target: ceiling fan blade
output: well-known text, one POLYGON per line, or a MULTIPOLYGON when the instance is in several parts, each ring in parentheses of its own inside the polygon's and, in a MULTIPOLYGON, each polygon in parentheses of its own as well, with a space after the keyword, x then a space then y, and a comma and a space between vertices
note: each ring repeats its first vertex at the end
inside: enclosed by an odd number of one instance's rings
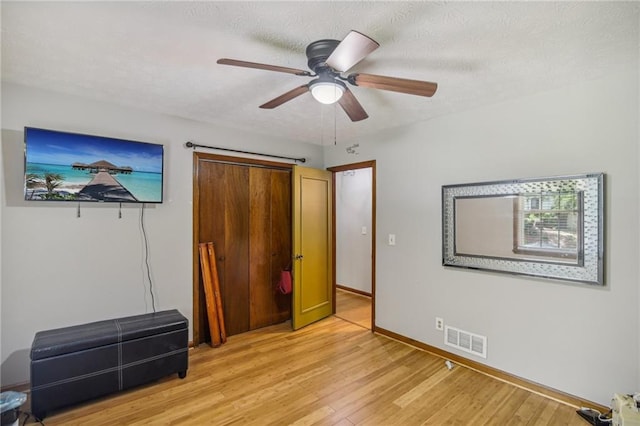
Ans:
POLYGON ((380 46, 376 41, 361 33, 352 30, 336 47, 325 63, 335 70, 341 72, 346 71, 358 63, 373 51, 380 46))
POLYGON ((356 73, 348 76, 348 81, 352 84, 358 86, 378 89, 429 97, 433 96, 438 87, 437 83, 424 81, 406 79, 368 74, 356 73))
POLYGON ((257 63, 244 61, 225 58, 221 58, 216 62, 219 64, 236 66, 266 70, 280 72, 288 73, 301 76, 311 76, 311 73, 307 71, 298 69, 279 66, 257 63))
POLYGON ((275 98, 260 106, 260 108, 267 109, 272 109, 279 106, 284 103, 293 99, 309 91, 309 85, 302 85, 279 96, 275 98))
POLYGON ((360 121, 368 118, 368 115, 350 90, 346 89, 343 94, 338 101, 338 102, 349 117, 353 121, 360 121))

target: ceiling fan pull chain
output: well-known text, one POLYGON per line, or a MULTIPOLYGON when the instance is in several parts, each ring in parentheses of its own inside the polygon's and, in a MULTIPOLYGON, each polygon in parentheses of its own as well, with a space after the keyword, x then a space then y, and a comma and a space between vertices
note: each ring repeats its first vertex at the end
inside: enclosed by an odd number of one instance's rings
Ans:
POLYGON ((321 145, 324 146, 324 131, 325 125, 324 127, 325 117, 324 109, 321 104, 320 106, 321 118, 321 126, 320 131, 321 129, 321 145))
POLYGON ((336 108, 337 102, 333 104, 334 114, 333 113, 334 117, 334 146, 338 145, 337 144, 337 117, 336 119, 337 113, 337 109, 336 108))

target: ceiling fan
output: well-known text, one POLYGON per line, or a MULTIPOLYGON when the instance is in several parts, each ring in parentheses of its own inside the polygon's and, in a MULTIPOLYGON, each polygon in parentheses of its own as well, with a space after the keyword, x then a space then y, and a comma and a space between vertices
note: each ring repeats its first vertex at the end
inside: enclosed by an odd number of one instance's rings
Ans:
POLYGON ((431 97, 437 91, 437 83, 360 73, 354 73, 344 77, 340 75, 354 66, 379 47, 378 43, 366 35, 352 30, 342 41, 327 39, 320 40, 313 42, 306 47, 306 54, 308 61, 308 66, 313 72, 292 68, 224 58, 217 60, 218 64, 237 66, 287 73, 307 77, 318 77, 308 83, 295 88, 263 104, 259 108, 272 109, 309 91, 315 99, 324 104, 331 104, 337 101, 352 121, 358 121, 368 118, 367 114, 345 83, 357 86, 392 91, 421 96, 431 97))

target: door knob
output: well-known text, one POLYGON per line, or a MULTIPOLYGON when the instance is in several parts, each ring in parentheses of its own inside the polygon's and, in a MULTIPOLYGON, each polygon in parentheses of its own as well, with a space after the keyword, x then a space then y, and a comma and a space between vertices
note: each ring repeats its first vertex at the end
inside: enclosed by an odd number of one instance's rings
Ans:
POLYGON ((295 255, 294 259, 297 260, 301 260, 303 259, 303 255, 299 254, 295 255))

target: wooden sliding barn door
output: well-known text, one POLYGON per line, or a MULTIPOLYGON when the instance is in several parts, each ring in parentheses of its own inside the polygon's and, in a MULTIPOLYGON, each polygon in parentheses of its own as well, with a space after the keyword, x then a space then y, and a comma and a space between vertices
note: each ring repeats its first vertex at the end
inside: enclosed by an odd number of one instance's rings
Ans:
MULTIPOLYGON (((275 289, 282 269, 288 266, 291 260, 291 169, 289 165, 204 154, 195 152, 194 201, 194 226, 195 248, 198 243, 212 241, 216 250, 217 266, 227 334, 232 335, 288 320, 291 315, 291 296, 278 293, 275 289)), ((203 343, 209 336, 205 302, 198 265, 198 276, 194 278, 194 343, 203 343)))
POLYGON ((289 171, 252 167, 249 172, 250 202, 249 230, 250 240, 249 270, 250 294, 249 329, 254 329, 285 321, 290 318, 291 297, 275 292, 275 284, 279 282, 281 270, 289 267, 291 260, 291 176, 289 171))

